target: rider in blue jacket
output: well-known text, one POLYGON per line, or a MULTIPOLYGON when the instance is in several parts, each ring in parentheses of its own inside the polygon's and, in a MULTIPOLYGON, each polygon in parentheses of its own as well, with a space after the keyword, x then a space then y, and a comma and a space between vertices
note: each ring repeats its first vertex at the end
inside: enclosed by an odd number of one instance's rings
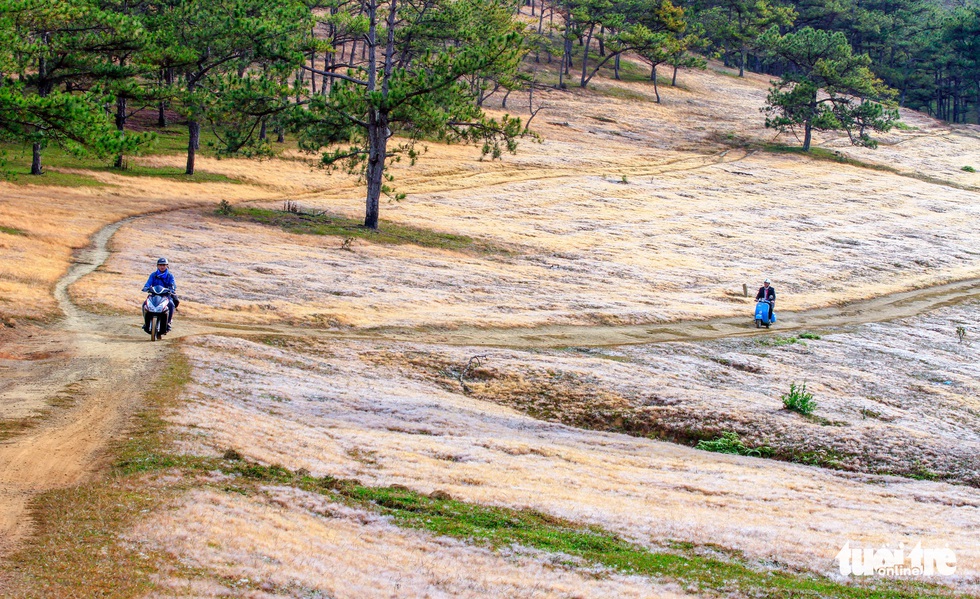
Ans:
MULTIPOLYGON (((168 333, 171 329, 171 323, 175 309, 179 306, 179 301, 176 295, 176 287, 174 275, 169 271, 169 263, 166 258, 162 257, 157 260, 157 270, 151 273, 142 291, 147 293, 153 286, 161 286, 170 291, 172 300, 169 309, 167 328, 168 333)), ((147 318, 143 328, 145 332, 149 332, 149 322, 147 318)))

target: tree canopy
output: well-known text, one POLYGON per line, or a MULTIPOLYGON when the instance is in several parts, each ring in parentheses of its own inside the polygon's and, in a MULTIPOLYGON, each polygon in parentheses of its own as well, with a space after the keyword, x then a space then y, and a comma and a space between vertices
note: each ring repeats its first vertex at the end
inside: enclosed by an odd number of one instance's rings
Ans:
POLYGON ((759 39, 769 54, 787 63, 786 73, 770 90, 764 110, 767 114, 766 126, 785 131, 802 128, 804 136, 802 143, 804 151, 809 151, 812 137, 812 131, 845 130, 854 144, 874 147, 877 143, 869 136, 868 131, 888 131, 898 119, 897 111, 885 108, 875 100, 888 99, 892 93, 870 70, 870 59, 865 55, 855 55, 843 33, 831 33, 806 27, 797 32, 780 35, 775 26, 759 39))

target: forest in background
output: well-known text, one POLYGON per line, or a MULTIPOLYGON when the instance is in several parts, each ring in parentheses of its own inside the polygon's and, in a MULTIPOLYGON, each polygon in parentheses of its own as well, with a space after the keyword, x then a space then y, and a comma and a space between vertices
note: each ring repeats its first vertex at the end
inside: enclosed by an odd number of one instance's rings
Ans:
POLYGON ((417 159, 417 140, 475 143, 491 158, 516 149, 518 140, 530 132, 535 87, 586 87, 602 67, 619 79, 622 57, 647 63, 654 87, 661 67, 675 83, 679 68, 703 68, 710 57, 740 70, 762 72, 774 77, 764 117, 767 127, 803 133, 803 150, 809 150, 812 131, 843 130, 856 145, 876 146, 871 134, 898 124, 897 106, 910 107, 956 124, 980 121, 980 3, 941 4, 928 0, 805 0, 789 4, 771 0, 554 0, 214 0, 5 0, 0 3, 0 143, 31 147, 31 174, 44 173, 43 150, 54 145, 70 152, 95 154, 120 168, 155 140, 151 131, 126 126, 134 114, 152 110, 161 129, 177 122, 186 127, 187 175, 193 175, 203 127, 208 128, 210 150, 216 154, 271 155, 290 132, 301 149, 321 157, 323 165, 362 174, 367 182, 366 227, 377 228, 379 197, 398 196, 384 167, 392 161, 417 159), (482 110, 486 99, 500 92, 503 109, 511 92, 529 93, 531 117, 491 117, 482 110))

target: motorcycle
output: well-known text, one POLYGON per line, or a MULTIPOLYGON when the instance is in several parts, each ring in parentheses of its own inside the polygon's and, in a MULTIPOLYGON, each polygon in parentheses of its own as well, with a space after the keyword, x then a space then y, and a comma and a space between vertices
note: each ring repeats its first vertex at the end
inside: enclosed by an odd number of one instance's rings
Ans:
POLYGON ((158 285, 151 288, 148 296, 142 306, 142 313, 144 320, 144 330, 148 329, 152 341, 156 341, 167 333, 170 307, 172 301, 171 290, 158 285))
POLYGON ((776 312, 773 310, 771 322, 768 317, 769 313, 770 301, 764 299, 758 301, 755 310, 755 323, 757 328, 764 326, 768 329, 773 324, 776 322, 776 312))

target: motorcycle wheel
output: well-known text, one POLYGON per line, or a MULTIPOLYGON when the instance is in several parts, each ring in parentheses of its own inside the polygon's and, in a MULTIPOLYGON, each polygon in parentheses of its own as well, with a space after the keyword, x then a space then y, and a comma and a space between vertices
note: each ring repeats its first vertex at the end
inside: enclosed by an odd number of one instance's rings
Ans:
POLYGON ((761 319, 756 319, 755 322, 757 328, 761 328, 762 323, 761 319))
POLYGON ((156 341, 159 337, 159 316, 151 316, 150 329, 151 341, 156 341))
POLYGON ((767 322, 765 325, 766 328, 769 329, 771 325, 772 324, 767 322))

